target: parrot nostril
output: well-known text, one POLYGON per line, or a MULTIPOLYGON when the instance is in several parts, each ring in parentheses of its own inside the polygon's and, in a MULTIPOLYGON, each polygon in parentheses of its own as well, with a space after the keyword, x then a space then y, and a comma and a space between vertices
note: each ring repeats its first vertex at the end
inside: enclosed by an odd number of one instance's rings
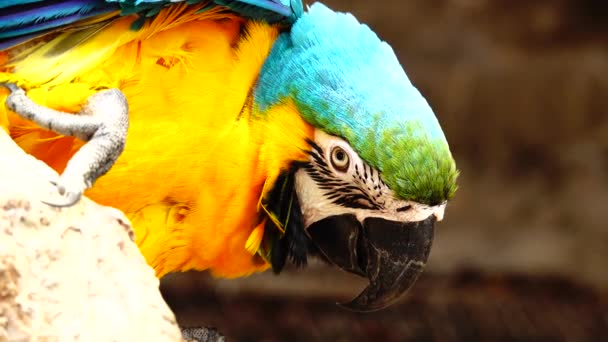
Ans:
POLYGON ((402 207, 396 209, 397 212, 402 212, 410 210, 413 207, 410 205, 406 205, 402 207))

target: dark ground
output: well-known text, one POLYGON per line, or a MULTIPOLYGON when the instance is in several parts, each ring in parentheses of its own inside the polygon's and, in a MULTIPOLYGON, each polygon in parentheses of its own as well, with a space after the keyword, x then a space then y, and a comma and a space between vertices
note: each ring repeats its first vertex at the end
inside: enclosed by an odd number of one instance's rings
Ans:
POLYGON ((428 99, 442 124, 461 172, 460 189, 447 211, 445 220, 438 228, 427 272, 399 305, 380 312, 364 315, 345 312, 331 303, 347 299, 363 287, 362 283, 321 265, 277 277, 267 274, 239 281, 213 281, 204 276, 193 274, 171 276, 164 283, 165 294, 182 324, 217 326, 231 340, 297 341, 318 340, 341 341, 367 340, 394 341, 608 341, 608 223, 608 8, 607 0, 417 0, 351 1, 325 0, 331 8, 352 12, 393 46, 412 81, 428 99))
POLYGON ((490 275, 472 271, 444 275, 427 275, 418 281, 413 291, 399 304, 378 312, 365 314, 349 312, 334 305, 336 300, 344 301, 348 299, 320 293, 275 293, 262 289, 242 289, 237 292, 219 290, 204 282, 183 283, 179 289, 165 289, 165 298, 172 307, 179 308, 177 314, 181 326, 214 326, 231 341, 470 341, 608 341, 608 298, 589 288, 555 276, 490 275))

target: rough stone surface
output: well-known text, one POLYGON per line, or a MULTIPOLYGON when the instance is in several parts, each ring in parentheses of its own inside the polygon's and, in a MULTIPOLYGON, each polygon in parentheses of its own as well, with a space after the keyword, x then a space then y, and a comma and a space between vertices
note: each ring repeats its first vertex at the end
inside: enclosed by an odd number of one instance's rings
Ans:
POLYGON ((85 198, 71 208, 56 208, 43 204, 40 199, 52 198, 56 190, 48 181, 58 176, 43 163, 22 152, 0 128, 0 341, 178 341, 182 339, 174 315, 163 300, 158 289, 158 281, 133 242, 133 231, 127 218, 118 210, 98 205, 85 198))

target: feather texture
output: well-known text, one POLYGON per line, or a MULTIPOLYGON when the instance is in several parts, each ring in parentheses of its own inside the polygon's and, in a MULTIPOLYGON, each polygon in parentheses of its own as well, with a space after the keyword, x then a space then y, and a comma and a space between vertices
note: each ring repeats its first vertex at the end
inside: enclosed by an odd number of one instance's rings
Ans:
POLYGON ((337 13, 320 3, 315 3, 292 27, 290 32, 280 36, 262 70, 254 101, 262 111, 285 98, 293 99, 306 121, 330 134, 345 138, 362 159, 381 172, 383 179, 398 197, 428 204, 438 204, 451 198, 456 189, 457 170, 444 134, 434 113, 425 99, 410 81, 390 46, 384 42, 367 26, 359 23, 351 14, 337 13))
MULTIPOLYGON (((300 1, 227 0, 183 1, 126 0, 109 3, 99 0, 99 4, 113 6, 114 11, 70 24, 41 40, 0 53, 0 82, 13 81, 25 87, 36 103, 75 113, 86 98, 104 86, 123 90, 130 106, 130 128, 125 151, 109 173, 99 179, 88 195, 97 201, 120 208, 132 218, 140 248, 159 275, 178 270, 211 269, 214 274, 227 277, 240 276, 269 267, 268 262, 250 252, 259 247, 266 229, 283 229, 290 224, 286 217, 299 217, 289 208, 269 208, 279 215, 268 214, 269 195, 282 172, 295 163, 307 160, 314 126, 348 141, 361 158, 382 173, 382 177, 397 197, 429 204, 441 203, 453 195, 457 171, 442 130, 427 102, 411 83, 390 47, 351 15, 333 12, 318 2, 302 15, 300 1), (237 12, 256 18, 298 20, 288 29, 244 17, 237 12)), ((20 145, 60 171, 80 143, 72 138, 61 137, 44 131, 0 108, 0 122, 20 145)), ((303 263, 302 244, 282 245, 283 254, 303 263)), ((60 2, 44 1, 24 4, 22 8, 60 2)), ((5 22, 17 22, 10 7, 5 22)), ((25 27, 11 24, 14 32, 25 27)), ((271 260, 279 270, 282 261, 271 260)), ((0 90, 0 103, 7 92, 0 90)), ((300 240, 296 234, 290 241, 300 240)))
MULTIPOLYGON (((113 21, 90 39, 59 55, 47 53, 73 34, 69 32, 59 35, 10 64, 0 64, 0 82, 10 76, 29 89, 28 94, 39 104, 74 113, 89 95, 95 93, 98 86, 118 87, 126 94, 130 109, 129 135, 124 152, 110 171, 98 180, 86 195, 100 203, 117 207, 127 214, 135 227, 137 242, 143 254, 159 275, 174 271, 193 269, 210 269, 216 276, 231 277, 241 276, 269 268, 267 261, 247 250, 249 239, 263 221, 264 213, 258 204, 268 195, 282 170, 287 170, 293 160, 306 160, 307 140, 312 138, 313 130, 303 119, 292 102, 286 101, 269 109, 267 120, 257 120, 252 111, 251 92, 264 62, 279 32, 278 27, 243 19, 218 8, 199 12, 199 5, 180 4, 165 8, 138 31, 129 30, 135 16, 123 17, 113 21)), ((60 136, 41 129, 0 107, 0 124, 8 116, 10 134, 21 147, 60 171, 81 143, 73 138, 60 136)), ((4 101, 5 91, 0 87, 0 102, 4 101)))
POLYGON ((61 1, 55 0, 39 1, 33 2, 29 0, 13 2, 12 6, 3 8, 0 17, 0 51, 49 32, 57 28, 62 27, 86 19, 97 16, 106 14, 118 10, 118 6, 110 4, 97 0, 75 0, 61 1))
POLYGON ((2 12, 0 16, 0 51, 37 37, 78 22, 98 16, 119 11, 121 15, 126 16, 136 14, 140 16, 140 20, 133 22, 131 29, 137 29, 141 28, 145 19, 156 16, 163 8, 180 4, 193 5, 201 5, 198 10, 205 11, 221 5, 244 17, 261 20, 271 23, 284 22, 288 24, 293 22, 302 12, 302 5, 300 0, 139 0, 18 0, 14 1, 0 0, 0 8, 2 12))
POLYGON ((0 9, 2 9, 18 5, 24 5, 32 3, 41 2, 46 0, 0 0, 0 9))

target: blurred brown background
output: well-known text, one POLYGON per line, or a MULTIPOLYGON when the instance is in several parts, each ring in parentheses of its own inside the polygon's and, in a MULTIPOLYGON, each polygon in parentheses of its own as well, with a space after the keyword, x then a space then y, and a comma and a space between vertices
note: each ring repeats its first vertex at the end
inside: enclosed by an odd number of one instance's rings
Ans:
POLYGON ((347 299, 363 287, 365 282, 316 263, 304 271, 290 271, 277 277, 269 273, 235 281, 217 281, 200 274, 172 275, 163 281, 164 294, 183 325, 215 326, 231 340, 257 341, 312 340, 347 341, 475 341, 608 341, 608 76, 608 0, 324 0, 330 8, 353 13, 392 45, 408 74, 430 103, 440 120, 461 171, 460 188, 437 232, 427 271, 400 304, 375 314, 355 314, 338 309, 333 302, 347 299))

